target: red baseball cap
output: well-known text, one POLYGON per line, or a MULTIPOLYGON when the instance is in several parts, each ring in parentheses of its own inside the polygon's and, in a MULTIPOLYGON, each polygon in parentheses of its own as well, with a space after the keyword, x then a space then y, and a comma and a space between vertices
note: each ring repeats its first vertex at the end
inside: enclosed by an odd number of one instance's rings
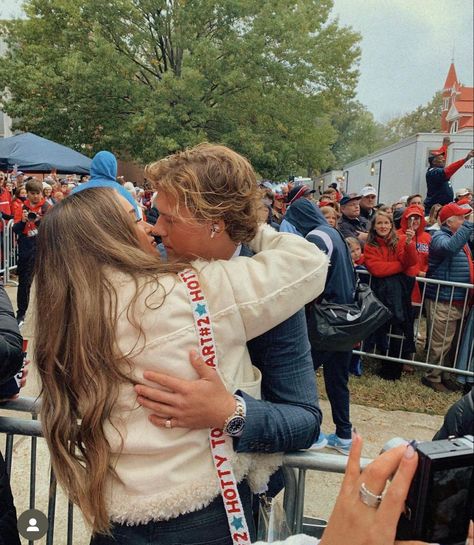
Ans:
POLYGON ((470 213, 470 209, 464 208, 453 202, 443 206, 440 211, 438 218, 442 225, 449 218, 453 216, 464 216, 470 213))

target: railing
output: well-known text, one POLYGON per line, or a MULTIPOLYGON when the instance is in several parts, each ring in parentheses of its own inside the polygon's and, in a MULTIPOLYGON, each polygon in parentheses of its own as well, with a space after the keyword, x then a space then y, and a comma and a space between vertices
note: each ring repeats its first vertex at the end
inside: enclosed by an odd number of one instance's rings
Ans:
MULTIPOLYGON (((7 472, 10 477, 14 468, 13 460, 14 448, 14 440, 17 435, 31 438, 29 460, 30 464, 29 481, 29 509, 34 509, 38 501, 37 493, 38 461, 38 438, 42 437, 41 423, 36 419, 40 408, 40 402, 34 398, 26 397, 0 405, 0 411, 4 410, 30 413, 32 419, 4 416, 0 416, 0 434, 6 434, 5 449, 5 459, 7 472)), ((53 545, 55 528, 57 491, 54 473, 50 469, 47 506, 48 530, 46 536, 46 545, 53 545)), ((67 520, 66 541, 60 540, 60 544, 73 545, 73 505, 69 502, 67 508, 67 520)), ((28 541, 29 545, 33 545, 34 541, 28 541)), ((46 498, 39 498, 40 502, 46 498)))
POLYGON ((0 226, 3 228, 1 232, 1 244, 0 273, 3 277, 3 283, 17 285, 17 283, 11 279, 11 273, 17 267, 18 255, 17 238, 13 230, 14 221, 13 219, 6 222, 2 219, 0 219, 0 226))
MULTIPOLYGON (((306 474, 307 470, 344 474, 347 465, 348 457, 343 455, 329 454, 311 451, 301 451, 299 452, 289 453, 285 454, 283 461, 283 469, 285 480, 285 487, 283 503, 287 517, 288 524, 293 534, 302 533, 303 529, 305 492, 306 474)), ((365 458, 361 458, 361 471, 373 460, 365 458)))
MULTIPOLYGON (((293 533, 301 533, 303 529, 304 501, 305 497, 305 482, 307 470, 336 473, 344 473, 348 457, 341 455, 302 451, 285 454, 283 469, 285 477, 285 483, 284 504, 287 515, 289 527, 293 533)), ((26 397, 0 405, 0 410, 11 411, 18 411, 31 414, 32 420, 28 419, 4 416, 0 416, 0 434, 6 434, 6 441, 5 458, 8 474, 12 475, 13 464, 14 440, 15 436, 31 437, 30 459, 29 504, 30 509, 35 508, 37 497, 36 489, 37 477, 37 440, 42 437, 41 424, 36 420, 40 407, 40 401, 26 397)), ((49 473, 49 491, 47 513, 49 523, 46 538, 46 545, 53 545, 56 514, 56 482, 53 472, 49 473)), ((67 509, 67 521, 66 544, 72 545, 74 525, 73 506, 69 503, 67 509)), ((365 458, 360 461, 362 470, 371 460, 365 458)), ((61 540, 60 545, 65 541, 61 540)), ((34 545, 30 540, 29 544, 34 545)))
MULTIPOLYGON (((391 325, 387 337, 387 348, 384 352, 376 351, 375 347, 370 351, 366 350, 367 342, 362 343, 361 348, 352 352, 360 355, 373 357, 382 360, 403 363, 426 369, 435 369, 466 377, 460 381, 474 382, 474 345, 473 341, 467 347, 463 344, 463 337, 472 338, 474 323, 468 319, 472 307, 471 298, 474 288, 473 284, 444 281, 421 277, 416 277, 421 292, 421 302, 412 304, 415 315, 414 338, 418 345, 417 350, 410 358, 403 358, 405 337, 394 332, 391 325), (435 322, 430 319, 442 302, 448 303, 454 314, 454 308, 453 304, 455 291, 463 293, 462 300, 456 300, 456 306, 461 312, 460 318, 456 318, 457 323, 457 332, 452 343, 447 340, 448 323, 446 323, 445 331, 441 348, 435 353, 432 346, 432 335, 435 322), (432 303, 431 314, 426 307, 426 285, 436 285, 435 299, 431 299, 432 303), (394 338, 397 342, 398 353, 390 353, 389 344, 394 338), (440 300, 440 290, 444 289, 443 301, 440 300), (425 346, 420 348, 420 343, 425 341, 425 346)), ((372 278, 368 272, 357 271, 362 282, 372 285, 372 278)), ((446 322, 450 319, 449 313, 446 322)))

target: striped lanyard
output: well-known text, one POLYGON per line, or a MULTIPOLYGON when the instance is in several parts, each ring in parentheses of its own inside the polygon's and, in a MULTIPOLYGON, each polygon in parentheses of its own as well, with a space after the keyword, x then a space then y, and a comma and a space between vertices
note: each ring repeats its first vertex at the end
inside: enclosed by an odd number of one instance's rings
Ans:
MULTIPOLYGON (((230 455, 233 451, 232 439, 219 428, 211 428, 209 434, 210 446, 225 509, 233 545, 250 545, 251 543, 247 524, 230 459, 230 455)), ((207 365, 216 370, 218 366, 218 361, 210 315, 207 303, 199 282, 197 274, 193 269, 186 269, 178 274, 186 287, 189 300, 191 304, 196 329, 199 341, 199 350, 201 356, 207 365)))

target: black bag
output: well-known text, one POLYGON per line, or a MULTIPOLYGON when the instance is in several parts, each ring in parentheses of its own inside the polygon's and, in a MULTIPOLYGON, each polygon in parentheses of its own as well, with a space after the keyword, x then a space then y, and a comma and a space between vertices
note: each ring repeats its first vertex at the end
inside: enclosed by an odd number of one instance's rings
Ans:
POLYGON ((351 304, 328 303, 324 299, 320 302, 312 302, 307 307, 308 331, 310 341, 313 348, 318 351, 343 352, 352 350, 355 344, 365 339, 392 317, 391 311, 383 304, 379 300, 367 284, 358 283, 355 295, 355 302, 351 304))

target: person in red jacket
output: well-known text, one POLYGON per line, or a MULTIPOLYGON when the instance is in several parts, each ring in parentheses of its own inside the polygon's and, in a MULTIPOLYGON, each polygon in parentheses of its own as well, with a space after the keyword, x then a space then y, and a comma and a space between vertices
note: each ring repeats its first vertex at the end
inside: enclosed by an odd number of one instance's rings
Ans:
MULTIPOLYGON (((5 184, 5 178, 2 172, 0 178, 0 219, 8 220, 12 218, 11 205, 12 198, 10 192, 6 189, 5 184)), ((2 226, 0 223, 0 231, 2 230, 2 226)))
MULTIPOLYGON (((414 237, 417 255, 417 263, 410 267, 405 271, 407 275, 414 276, 425 277, 428 269, 428 259, 429 245, 431 241, 431 235, 425 231, 426 225, 423 208, 419 205, 413 205, 406 208, 402 216, 401 223, 401 227, 397 232, 398 237, 404 235, 409 228, 415 232, 414 237)), ((421 296, 418 284, 416 282, 412 295, 412 303, 421 303, 421 296)))
MULTIPOLYGON (((367 269, 372 275, 372 288, 377 297, 391 310, 393 315, 389 323, 383 325, 374 335, 371 341, 383 353, 390 357, 408 360, 415 351, 414 332, 414 318, 411 306, 411 294, 413 289, 414 279, 407 274, 410 269, 418 266, 418 256, 415 243, 416 231, 409 226, 403 234, 398 235, 395 229, 392 217, 385 212, 378 210, 372 220, 364 250, 364 263, 367 269)), ((381 378, 388 380, 395 380, 400 379, 404 363, 395 361, 382 361, 378 373, 381 378)))
POLYGON ((22 187, 15 189, 14 196, 12 202, 11 208, 13 217, 21 217, 21 213, 25 202, 27 198, 27 192, 25 187, 22 187))
POLYGON ((415 232, 412 228, 407 228, 404 234, 398 235, 394 226, 393 219, 386 212, 378 211, 375 215, 370 227, 368 237, 368 241, 364 249, 364 255, 365 265, 371 274, 376 277, 385 277, 401 273, 408 274, 408 270, 418 264, 418 257, 415 244, 415 232))

